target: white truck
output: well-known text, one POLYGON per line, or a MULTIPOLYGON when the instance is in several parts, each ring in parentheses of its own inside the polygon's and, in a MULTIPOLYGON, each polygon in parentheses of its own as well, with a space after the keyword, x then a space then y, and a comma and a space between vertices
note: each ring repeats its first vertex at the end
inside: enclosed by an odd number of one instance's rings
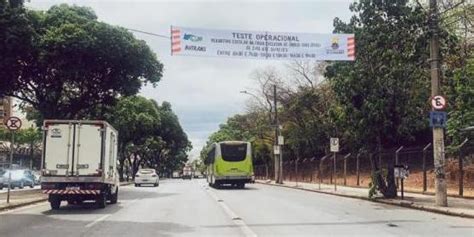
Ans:
POLYGON ((111 204, 116 204, 118 197, 119 179, 117 169, 117 155, 118 133, 111 125, 104 121, 58 120, 45 120, 44 123, 41 188, 44 193, 49 195, 49 200, 52 209, 59 209, 62 201, 66 201, 70 204, 80 204, 86 200, 94 200, 99 208, 104 208, 109 200, 111 204))

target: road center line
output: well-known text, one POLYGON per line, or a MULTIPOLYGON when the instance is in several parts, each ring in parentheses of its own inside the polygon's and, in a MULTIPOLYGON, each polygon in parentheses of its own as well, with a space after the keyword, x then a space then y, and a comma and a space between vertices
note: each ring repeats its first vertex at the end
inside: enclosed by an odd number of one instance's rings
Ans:
POLYGON ((205 189, 208 194, 217 202, 226 213, 232 220, 235 225, 239 227, 246 237, 257 237, 257 234, 251 230, 245 222, 227 205, 223 201, 223 200, 218 197, 214 192, 209 189, 205 189))
POLYGON ((86 225, 85 228, 89 228, 100 222, 104 220, 110 216, 111 216, 111 214, 108 214, 104 215, 98 218, 92 222, 86 225))

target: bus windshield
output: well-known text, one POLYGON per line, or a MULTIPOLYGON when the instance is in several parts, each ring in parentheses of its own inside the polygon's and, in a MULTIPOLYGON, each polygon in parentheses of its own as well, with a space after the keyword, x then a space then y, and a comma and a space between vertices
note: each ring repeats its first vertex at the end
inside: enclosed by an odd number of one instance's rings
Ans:
POLYGON ((221 152, 223 160, 228 161, 232 161, 236 162, 238 161, 242 161, 246 158, 247 150, 247 144, 243 143, 244 144, 221 144, 221 152))

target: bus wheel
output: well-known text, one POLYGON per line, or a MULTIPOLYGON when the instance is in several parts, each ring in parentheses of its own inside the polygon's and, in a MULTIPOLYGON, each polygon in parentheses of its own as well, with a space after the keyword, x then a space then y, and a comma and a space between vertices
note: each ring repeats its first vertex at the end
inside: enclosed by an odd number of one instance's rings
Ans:
POLYGON ((245 187, 245 183, 239 183, 238 185, 237 183, 237 187, 240 189, 244 189, 245 187))

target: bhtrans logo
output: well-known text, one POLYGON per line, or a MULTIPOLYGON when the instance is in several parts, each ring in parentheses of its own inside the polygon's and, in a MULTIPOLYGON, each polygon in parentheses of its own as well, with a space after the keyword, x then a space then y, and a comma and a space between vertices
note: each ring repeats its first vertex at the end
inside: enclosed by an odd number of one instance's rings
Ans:
POLYGON ((339 43, 340 39, 339 36, 335 36, 331 38, 331 44, 330 46, 326 48, 326 53, 329 54, 344 54, 344 49, 340 49, 340 45, 339 43))
POLYGON ((333 37, 331 41, 331 47, 334 51, 335 50, 339 49, 339 37, 333 37))
POLYGON ((199 42, 203 40, 203 37, 202 36, 198 36, 191 34, 187 34, 185 33, 183 37, 184 40, 195 42, 199 42))

